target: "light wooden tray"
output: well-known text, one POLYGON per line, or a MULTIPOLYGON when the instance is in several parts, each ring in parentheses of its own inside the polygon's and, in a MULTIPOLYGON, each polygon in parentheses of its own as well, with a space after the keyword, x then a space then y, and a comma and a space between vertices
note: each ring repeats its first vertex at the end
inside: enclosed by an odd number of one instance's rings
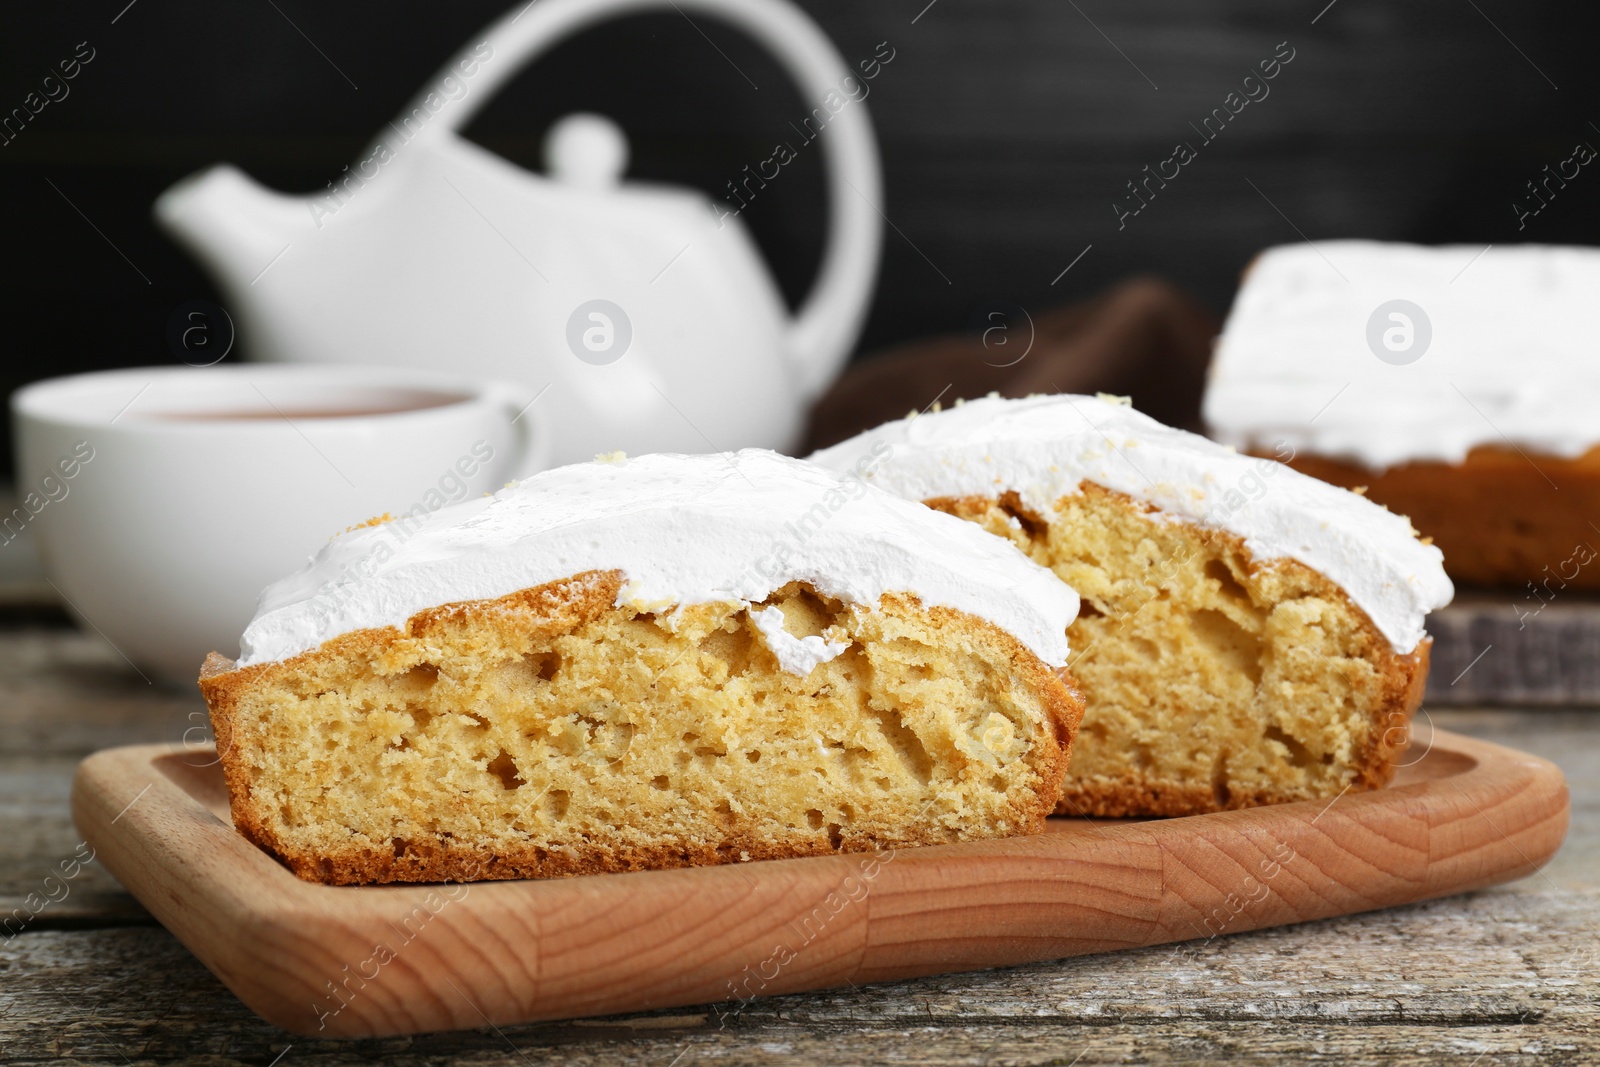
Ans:
POLYGON ((232 830, 221 776, 209 749, 141 745, 98 752, 82 763, 73 786, 73 811, 78 827, 107 868, 251 1009, 290 1032, 331 1037, 388 1035, 721 1002, 719 1013, 755 996, 968 970, 1213 936, 1397 905, 1527 876, 1555 854, 1567 829, 1567 785, 1553 763, 1439 730, 1388 790, 1307 803, 1157 821, 1051 820, 1049 834, 912 850, 569 879, 434 886, 327 887, 300 881, 232 830))

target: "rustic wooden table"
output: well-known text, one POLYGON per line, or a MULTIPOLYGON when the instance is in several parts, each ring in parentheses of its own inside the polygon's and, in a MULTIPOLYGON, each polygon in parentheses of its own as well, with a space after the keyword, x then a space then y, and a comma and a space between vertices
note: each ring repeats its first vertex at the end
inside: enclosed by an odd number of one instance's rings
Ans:
POLYGON ((30 584, 0 575, 0 928, 0 1064, 68 1061, 87 1064, 206 1063, 616 1063, 682 1067, 697 1063, 1056 1063, 1284 1062, 1518 1064, 1595 1063, 1600 1053, 1600 711, 1451 710, 1432 713, 1437 725, 1533 751, 1562 765, 1573 788, 1573 822, 1566 846, 1542 873, 1498 889, 1389 911, 1180 945, 986 972, 755 1001, 721 1021, 710 1008, 354 1043, 327 1043, 293 1037, 255 1018, 94 862, 67 880, 51 876, 79 852, 67 802, 74 765, 94 749, 136 742, 198 740, 205 713, 197 695, 150 686, 102 637, 74 629, 30 584))

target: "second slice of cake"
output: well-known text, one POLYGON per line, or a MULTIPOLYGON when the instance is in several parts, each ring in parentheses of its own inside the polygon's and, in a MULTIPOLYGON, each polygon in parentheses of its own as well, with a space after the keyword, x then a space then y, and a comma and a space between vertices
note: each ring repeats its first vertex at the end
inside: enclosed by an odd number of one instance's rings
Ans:
POLYGON ((796 460, 749 450, 730 456, 654 456, 565 467, 429 517, 379 522, 338 536, 303 571, 267 589, 235 662, 213 653, 202 675, 238 829, 305 878, 333 883, 460 880, 580 874, 940 843, 1036 831, 1055 803, 1082 705, 1063 668, 1077 598, 1048 573, 977 528, 796 460))
POLYGON ((1196 435, 1163 426, 1114 398, 1056 395, 1017 400, 986 399, 884 425, 810 457, 837 470, 860 470, 872 483, 980 525, 1049 567, 1084 599, 1072 629, 1073 667, 1088 706, 1059 809, 1063 814, 1174 815, 1326 797, 1387 782, 1422 694, 1428 665, 1423 616, 1453 595, 1437 549, 1420 542, 1406 519, 1271 460, 1243 456, 1196 435))

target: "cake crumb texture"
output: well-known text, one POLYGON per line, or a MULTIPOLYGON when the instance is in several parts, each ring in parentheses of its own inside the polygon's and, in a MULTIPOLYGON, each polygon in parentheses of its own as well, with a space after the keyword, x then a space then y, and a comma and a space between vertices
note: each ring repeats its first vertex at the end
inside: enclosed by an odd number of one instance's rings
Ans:
POLYGON ((1073 669, 1087 706, 1057 813, 1094 816, 1179 815, 1290 801, 1334 798, 1344 791, 1377 788, 1390 780, 1426 679, 1428 641, 1401 655, 1336 584, 1291 558, 1256 562, 1241 538, 1178 519, 1125 495, 1085 481, 1077 493, 1062 497, 1049 518, 1028 510, 1017 495, 931 499, 929 505, 970 520, 1009 540, 1076 589, 1083 601, 1079 616, 1068 630, 1073 669))
POLYGON ((1037 831, 1055 804, 1082 705, 1066 671, 1052 671, 1007 632, 969 615, 888 593, 875 608, 847 605, 792 581, 759 605, 715 601, 655 614, 617 604, 623 573, 597 570, 495 599, 447 605, 414 615, 405 627, 355 631, 287 660, 239 668, 214 652, 202 674, 238 829, 304 879, 335 884, 546 877, 936 844, 1037 831), (844 652, 800 677, 782 670, 749 614, 776 605, 791 635, 850 642, 844 652))

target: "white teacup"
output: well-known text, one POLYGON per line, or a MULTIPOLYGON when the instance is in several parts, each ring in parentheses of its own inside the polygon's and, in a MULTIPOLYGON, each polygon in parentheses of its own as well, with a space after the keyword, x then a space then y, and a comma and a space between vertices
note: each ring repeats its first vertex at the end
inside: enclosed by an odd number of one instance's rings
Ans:
POLYGON ((419 370, 369 367, 239 365, 132 369, 60 378, 29 385, 11 398, 18 445, 17 510, 0 518, 0 552, 24 525, 34 528, 48 576, 72 612, 145 672, 169 681, 192 685, 204 656, 213 649, 233 656, 264 585, 295 570, 336 532, 386 512, 419 514, 484 493, 541 468, 550 449, 525 391, 419 370))

